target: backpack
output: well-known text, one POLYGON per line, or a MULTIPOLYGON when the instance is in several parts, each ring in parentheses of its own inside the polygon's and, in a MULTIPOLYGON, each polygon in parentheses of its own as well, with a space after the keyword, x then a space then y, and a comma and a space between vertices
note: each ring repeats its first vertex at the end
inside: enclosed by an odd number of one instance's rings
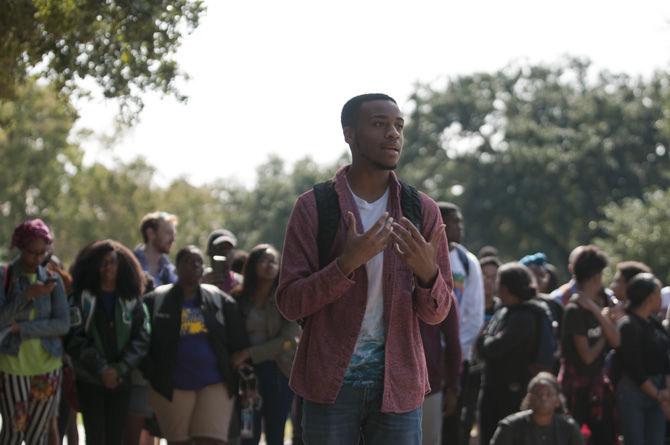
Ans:
POLYGON ((462 264, 465 274, 466 277, 469 276, 469 271, 470 265, 465 248, 461 245, 457 243, 453 243, 455 244, 455 249, 460 263, 462 264))
MULTIPOLYGON (((315 184, 313 188, 316 202, 318 219, 317 244, 319 260, 319 268, 322 269, 328 264, 328 256, 335 238, 341 215, 338 196, 336 192, 334 180, 330 180, 315 184)), ((422 222, 422 213, 420 196, 417 190, 412 186, 400 181, 401 189, 401 214, 413 223, 417 229, 421 230, 422 222)), ((307 318, 296 320, 303 329, 307 318)))
MULTIPOLYGON (((332 179, 327 181, 319 183, 313 186, 314 193, 317 207, 318 221, 317 243, 319 258, 319 265, 320 269, 324 268, 328 263, 328 255, 332 246, 338 227, 341 215, 338 196, 335 190, 335 184, 332 179)), ((422 218, 421 201, 418 191, 412 186, 400 181, 401 189, 401 209, 402 215, 408 219, 420 230, 422 223, 422 218)))
POLYGON ((536 343, 533 352, 533 357, 530 366, 529 366, 532 376, 542 371, 552 372, 554 366, 557 347, 557 342, 554 333, 553 319, 550 314, 550 310, 541 302, 531 300, 523 305, 530 310, 534 317, 536 329, 535 335, 536 337, 536 343))

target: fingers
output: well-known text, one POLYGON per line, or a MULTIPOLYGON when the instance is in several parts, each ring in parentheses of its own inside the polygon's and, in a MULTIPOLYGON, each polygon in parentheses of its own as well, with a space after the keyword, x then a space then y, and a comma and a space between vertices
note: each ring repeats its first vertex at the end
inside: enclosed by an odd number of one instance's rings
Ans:
POLYGON ((410 220, 405 217, 402 217, 400 221, 402 225, 411 235, 416 241, 424 241, 423 237, 417 228, 410 220))
POLYGON ((347 228, 347 233, 350 235, 357 235, 356 220, 354 214, 350 211, 348 211, 345 216, 348 227, 347 228))
POLYGON ((439 244, 442 239, 442 237, 446 236, 446 234, 445 230, 446 226, 445 224, 441 224, 438 228, 431 236, 429 242, 432 245, 436 248, 437 248, 439 244))
POLYGON ((388 212, 385 212, 375 223, 366 233, 366 235, 370 235, 374 236, 379 232, 385 229, 388 224, 393 222, 393 219, 389 217, 388 212))

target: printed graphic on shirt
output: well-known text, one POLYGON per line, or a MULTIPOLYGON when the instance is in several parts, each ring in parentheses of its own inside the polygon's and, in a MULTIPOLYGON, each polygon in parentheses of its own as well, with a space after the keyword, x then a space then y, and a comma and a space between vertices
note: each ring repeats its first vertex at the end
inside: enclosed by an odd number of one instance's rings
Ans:
POLYGON ((367 334, 362 332, 358 339, 355 349, 344 377, 344 382, 356 387, 380 386, 383 382, 384 364, 384 344, 383 331, 381 338, 367 334))
POLYGON ((201 309, 184 307, 181 312, 181 326, 180 335, 182 336, 203 334, 207 333, 207 330, 201 309))
POLYGON ((459 304, 462 302, 464 291, 465 285, 464 287, 466 275, 456 272, 452 272, 453 280, 453 290, 459 304))

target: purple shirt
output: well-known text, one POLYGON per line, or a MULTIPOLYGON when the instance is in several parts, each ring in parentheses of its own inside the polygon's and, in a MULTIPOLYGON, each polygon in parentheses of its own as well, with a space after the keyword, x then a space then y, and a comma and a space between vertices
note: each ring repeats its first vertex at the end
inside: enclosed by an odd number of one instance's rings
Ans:
MULTIPOLYGON (((318 219, 314 192, 310 190, 299 197, 290 216, 285 239, 277 301, 280 312, 289 320, 307 318, 292 369, 290 386, 301 397, 317 403, 334 403, 341 387, 345 373, 355 347, 367 303, 367 276, 364 264, 347 277, 343 274, 334 260, 341 253, 346 235, 345 214, 350 210, 356 217, 359 234, 363 232, 359 215, 346 181, 347 166, 339 170, 334 181, 342 215, 330 254, 330 263, 320 271, 316 237, 318 230, 318 219)), ((385 249, 383 262, 385 349, 384 384, 381 411, 401 413, 416 409, 430 390, 419 325, 419 319, 429 324, 438 324, 446 318, 454 299, 448 248, 438 207, 427 195, 420 193, 422 212, 422 235, 429 240, 434 233, 441 236, 437 258, 440 271, 431 288, 423 288, 418 285, 412 272, 396 252, 391 242, 385 249)), ((392 172, 390 183, 388 213, 397 221, 401 218, 400 184, 392 172)))

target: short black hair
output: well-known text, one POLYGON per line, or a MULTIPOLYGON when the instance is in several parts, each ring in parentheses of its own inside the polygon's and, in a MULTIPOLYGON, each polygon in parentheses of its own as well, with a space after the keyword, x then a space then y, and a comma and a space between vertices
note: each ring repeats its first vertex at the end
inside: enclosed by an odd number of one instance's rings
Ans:
POLYGON ((455 204, 450 202, 441 201, 437 203, 437 204, 443 219, 444 221, 448 216, 449 215, 457 212, 461 213, 461 211, 460 207, 455 204))
POLYGON ((661 287, 661 282, 651 273, 647 272, 637 273, 634 277, 632 277, 628 283, 626 292, 628 301, 628 311, 632 310, 642 305, 647 299, 656 289, 661 287))
POLYGON ((498 278, 500 286, 505 286, 510 293, 523 301, 529 300, 537 295, 537 286, 533 275, 529 268, 522 264, 516 262, 512 262, 501 265, 498 271, 498 278))
POLYGON ((188 245, 181 248, 177 253, 175 259, 175 265, 178 266, 181 261, 188 255, 193 254, 198 254, 202 259, 203 253, 197 246, 193 245, 188 245))
POLYGON ((348 127, 356 128, 360 109, 363 103, 379 100, 390 101, 397 105, 397 102, 391 97, 382 93, 368 93, 356 96, 348 100, 343 107, 341 113, 341 124, 343 128, 348 127))
POLYGON ((578 284, 580 284, 585 282, 603 271, 608 266, 608 259, 606 254, 597 247, 593 245, 585 245, 577 255, 574 261, 573 268, 573 273, 578 284))
POLYGON ((618 263, 616 267, 617 271, 621 274, 627 284, 632 278, 638 274, 643 273, 650 273, 652 272, 649 266, 644 263, 637 261, 624 261, 618 263))

